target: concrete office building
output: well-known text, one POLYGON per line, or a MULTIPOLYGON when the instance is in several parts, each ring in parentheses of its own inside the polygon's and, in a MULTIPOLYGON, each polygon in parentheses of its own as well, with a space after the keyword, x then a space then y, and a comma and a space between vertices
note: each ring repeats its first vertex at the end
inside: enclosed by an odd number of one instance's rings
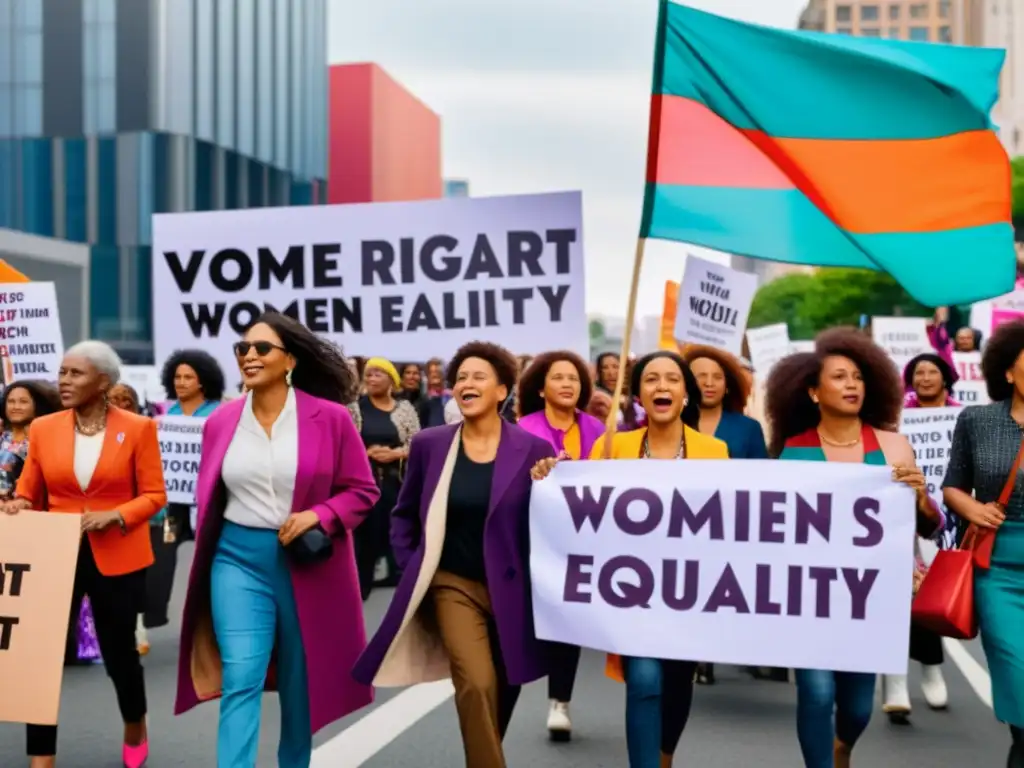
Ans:
POLYGON ((151 356, 151 217, 153 213, 319 203, 326 201, 327 135, 326 0, 120 0, 0 0, 0 227, 90 245, 91 257, 90 335, 111 341, 128 360, 143 363, 151 356))

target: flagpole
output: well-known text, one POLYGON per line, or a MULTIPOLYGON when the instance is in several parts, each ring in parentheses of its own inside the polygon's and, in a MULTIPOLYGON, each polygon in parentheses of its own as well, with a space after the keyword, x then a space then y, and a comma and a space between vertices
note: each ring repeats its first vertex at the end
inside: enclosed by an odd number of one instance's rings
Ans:
POLYGON ((613 440, 617 431, 618 417, 621 410, 620 402, 622 397, 633 328, 635 321, 637 297, 646 241, 646 238, 637 238, 630 292, 629 297, 625 325, 619 359, 618 375, 613 393, 612 405, 607 418, 603 457, 607 460, 611 458, 613 440))

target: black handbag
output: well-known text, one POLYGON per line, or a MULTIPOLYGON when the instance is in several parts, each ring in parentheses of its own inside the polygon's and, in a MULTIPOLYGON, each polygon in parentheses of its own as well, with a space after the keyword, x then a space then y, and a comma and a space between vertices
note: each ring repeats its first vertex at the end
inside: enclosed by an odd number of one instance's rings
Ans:
POLYGON ((317 525, 295 539, 284 548, 293 561, 299 564, 314 564, 327 559, 333 554, 333 541, 321 525, 317 525))

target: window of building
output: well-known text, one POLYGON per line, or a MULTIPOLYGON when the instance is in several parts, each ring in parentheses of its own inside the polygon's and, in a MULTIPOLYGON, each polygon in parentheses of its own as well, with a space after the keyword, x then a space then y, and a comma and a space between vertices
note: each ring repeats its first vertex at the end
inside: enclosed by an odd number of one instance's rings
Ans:
POLYGON ((901 14, 902 6, 897 4, 889 5, 889 19, 893 21, 899 20, 901 18, 901 14))
POLYGON ((218 0, 217 15, 217 93, 216 97, 217 113, 217 143, 227 148, 233 148, 235 144, 235 123, 236 93, 234 88, 236 77, 235 40, 236 36, 235 11, 235 0, 218 0))
POLYGON ((879 6, 875 5, 862 5, 860 8, 860 18, 861 22, 874 22, 879 20, 879 6))
POLYGON ((912 26, 909 30, 909 41, 926 42, 930 41, 930 31, 928 27, 916 26, 912 26))
POLYGON ((910 18, 915 19, 924 19, 929 17, 929 7, 928 3, 915 3, 910 6, 910 18))
POLYGON ((13 37, 13 53, 14 59, 13 82, 36 84, 42 84, 42 33, 38 31, 15 30, 13 37))
POLYGON ((836 32, 838 34, 848 35, 852 35, 852 27, 837 27, 836 32))
POLYGON ((890 27, 888 30, 888 34, 887 36, 891 39, 900 39, 901 35, 901 31, 900 27, 890 27))
POLYGON ((258 0, 257 22, 258 26, 257 49, 257 72, 256 98, 258 117, 256 126, 257 138, 257 156, 265 163, 273 160, 273 90, 275 86, 273 80, 273 41, 274 37, 273 18, 273 0, 258 0))
POLYGON ((195 42, 195 99, 196 131, 197 137, 209 141, 214 141, 215 109, 214 103, 215 81, 216 77, 214 59, 215 44, 214 39, 215 9, 213 2, 199 2, 195 8, 196 37, 195 42))
MULTIPOLYGON (((7 83, 0 82, 0 138, 11 137, 13 130, 13 118, 11 106, 12 100, 12 86, 7 83)), ((0 186, 5 186, 6 182, 1 172, 0 175, 0 186)), ((6 143, 0 141, 0 145, 6 143)))
POLYGON ((289 115, 291 84, 289 76, 290 46, 291 37, 290 28, 294 21, 289 4, 290 0, 276 0, 274 33, 275 37, 275 50, 274 65, 275 69, 274 106, 275 123, 274 162, 281 168, 289 168, 289 132, 290 128, 289 115))
POLYGON ((39 0, 14 0, 11 4, 13 12, 12 16, 13 22, 13 26, 22 30, 42 31, 42 7, 43 3, 39 0))
POLYGON ((847 4, 842 5, 837 5, 835 13, 835 19, 837 23, 850 22, 852 21, 852 7, 847 4))
POLYGON ((864 37, 881 37, 881 30, 878 28, 861 28, 860 35, 864 37))
POLYGON ((238 3, 237 10, 237 86, 238 90, 237 117, 237 146, 240 153, 251 157, 255 152, 255 146, 256 52, 255 48, 256 20, 253 3, 238 3))
POLYGON ((938 28, 938 41, 946 43, 951 43, 952 39, 951 26, 945 25, 938 28))
POLYGON ((940 0, 938 6, 939 18, 946 19, 950 18, 951 10, 951 4, 950 0, 940 0))

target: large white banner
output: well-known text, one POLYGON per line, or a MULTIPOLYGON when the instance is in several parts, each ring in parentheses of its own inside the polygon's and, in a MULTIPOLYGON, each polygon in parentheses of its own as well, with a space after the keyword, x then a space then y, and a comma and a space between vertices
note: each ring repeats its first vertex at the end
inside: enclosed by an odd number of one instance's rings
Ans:
POLYGON ((985 381, 981 369, 981 352, 953 352, 952 356, 959 378, 954 386, 954 390, 951 394, 953 398, 963 405, 984 405, 990 402, 985 381))
POLYGON ((537 637, 628 655, 764 666, 905 674, 907 667, 915 526, 914 498, 910 489, 892 481, 890 468, 852 464, 746 460, 740 473, 733 461, 617 461, 564 462, 534 487, 530 506, 531 574, 537 637))
POLYGON ((722 349, 736 355, 741 355, 744 332, 757 285, 756 275, 732 269, 727 266, 688 254, 678 295, 674 337, 681 343, 707 345, 722 349))
POLYGON ((292 314, 312 330, 341 345, 349 355, 384 355, 395 361, 422 361, 434 356, 446 358, 465 342, 484 338, 524 355, 562 347, 588 356, 589 338, 585 311, 581 194, 573 192, 510 197, 445 199, 399 203, 293 207, 156 215, 153 224, 153 303, 155 359, 162 361, 179 348, 200 347, 211 352, 229 372, 237 366, 230 348, 244 328, 267 308, 292 314))
POLYGON ((158 433, 164 470, 164 477, 169 503, 193 504, 201 454, 202 433, 206 418, 186 416, 162 416, 158 421, 158 433))
POLYGON ((9 384, 20 379, 39 379, 56 382, 63 354, 63 342, 54 284, 50 282, 0 283, 0 371, 3 377, 1 384, 9 384))

